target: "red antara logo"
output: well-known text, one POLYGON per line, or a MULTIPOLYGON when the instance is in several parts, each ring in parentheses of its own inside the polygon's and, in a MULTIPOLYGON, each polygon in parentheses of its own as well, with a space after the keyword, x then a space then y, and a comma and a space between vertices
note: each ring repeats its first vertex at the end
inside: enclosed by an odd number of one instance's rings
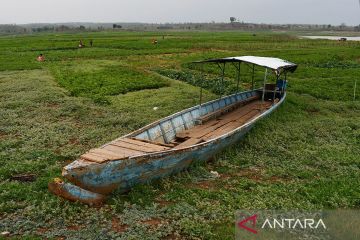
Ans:
POLYGON ((257 234, 258 232, 254 229, 256 225, 257 217, 257 215, 253 215, 253 216, 247 218, 238 223, 238 227, 241 228, 242 228, 252 233, 257 234), (245 225, 247 222, 251 222, 252 228, 249 227, 245 225))

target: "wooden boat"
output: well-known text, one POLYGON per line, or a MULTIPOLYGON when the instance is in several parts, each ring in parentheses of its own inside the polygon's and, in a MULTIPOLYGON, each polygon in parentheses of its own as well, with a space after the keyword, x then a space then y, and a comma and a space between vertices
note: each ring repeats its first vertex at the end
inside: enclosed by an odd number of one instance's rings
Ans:
POLYGON ((263 88, 255 89, 244 92, 240 92, 205 103, 201 103, 197 106, 179 112, 153 123, 127 135, 119 138, 98 148, 93 149, 84 154, 77 160, 63 168, 62 175, 68 182, 56 179, 49 184, 49 190, 57 195, 72 201, 78 201, 89 204, 99 204, 105 201, 107 195, 116 189, 123 191, 127 191, 136 184, 144 183, 176 173, 189 167, 193 161, 206 161, 224 148, 239 141, 254 125, 258 121, 271 113, 283 103, 286 97, 285 87, 286 83, 286 72, 295 72, 297 65, 277 58, 270 58, 246 56, 240 57, 217 59, 196 62, 197 64, 214 63, 218 64, 222 71, 222 79, 224 79, 225 67, 227 63, 232 63, 238 70, 238 84, 240 80, 240 64, 248 64, 260 66, 266 68, 263 88), (273 71, 278 79, 277 86, 273 84, 265 84, 269 70, 273 71), (285 79, 279 80, 282 75, 285 79))

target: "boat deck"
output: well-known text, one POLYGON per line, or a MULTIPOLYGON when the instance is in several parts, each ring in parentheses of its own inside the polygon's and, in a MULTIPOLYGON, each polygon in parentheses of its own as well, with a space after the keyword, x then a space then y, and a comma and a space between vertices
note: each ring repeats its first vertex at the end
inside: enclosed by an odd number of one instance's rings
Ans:
POLYGON ((108 161, 119 160, 150 153, 164 151, 174 149, 181 149, 213 139, 223 135, 245 124, 262 113, 262 111, 269 109, 273 103, 270 100, 263 103, 259 100, 254 100, 245 105, 223 114, 214 118, 210 117, 199 125, 197 125, 190 129, 177 133, 175 140, 168 144, 163 144, 140 139, 128 138, 121 138, 114 141, 99 148, 93 149, 82 155, 80 158, 84 160, 99 163, 103 163, 108 161))
POLYGON ((172 148, 165 146, 161 145, 157 143, 152 143, 141 140, 130 138, 121 138, 110 143, 100 148, 93 149, 82 155, 80 158, 84 160, 94 162, 101 163, 114 160, 118 160, 125 159, 129 157, 137 156, 142 155, 149 153, 169 150, 172 148))
POLYGON ((262 104, 261 100, 256 100, 251 102, 244 106, 238 108, 228 113, 214 119, 208 121, 191 129, 182 132, 177 134, 177 139, 183 139, 184 141, 179 144, 174 148, 179 149, 188 147, 192 145, 197 144, 208 141, 215 138, 219 137, 245 124, 262 113, 262 111, 266 110, 270 108, 273 102, 265 102, 262 104))

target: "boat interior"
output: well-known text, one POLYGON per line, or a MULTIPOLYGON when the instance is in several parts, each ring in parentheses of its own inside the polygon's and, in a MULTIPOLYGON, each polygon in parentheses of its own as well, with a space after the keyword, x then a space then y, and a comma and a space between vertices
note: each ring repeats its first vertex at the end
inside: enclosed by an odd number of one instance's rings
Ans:
POLYGON ((215 139, 244 125, 264 112, 280 101, 281 94, 273 92, 273 85, 266 86, 265 100, 262 102, 262 90, 254 90, 235 94, 228 96, 182 111, 145 127, 124 137, 119 138, 99 148, 93 149, 82 155, 80 159, 91 162, 102 163, 109 161, 125 159, 141 155, 175 149, 177 150, 186 148, 215 139))

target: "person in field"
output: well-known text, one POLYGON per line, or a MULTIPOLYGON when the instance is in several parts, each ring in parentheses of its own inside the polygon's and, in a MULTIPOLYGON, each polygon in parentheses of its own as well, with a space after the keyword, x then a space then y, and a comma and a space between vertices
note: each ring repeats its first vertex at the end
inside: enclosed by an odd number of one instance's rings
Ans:
POLYGON ((79 48, 82 48, 86 46, 84 45, 82 40, 79 40, 79 48))
POLYGON ((45 60, 45 58, 43 54, 41 52, 37 58, 37 61, 40 62, 44 62, 45 60))
POLYGON ((93 40, 91 38, 90 43, 90 47, 94 46, 93 45, 93 40))

